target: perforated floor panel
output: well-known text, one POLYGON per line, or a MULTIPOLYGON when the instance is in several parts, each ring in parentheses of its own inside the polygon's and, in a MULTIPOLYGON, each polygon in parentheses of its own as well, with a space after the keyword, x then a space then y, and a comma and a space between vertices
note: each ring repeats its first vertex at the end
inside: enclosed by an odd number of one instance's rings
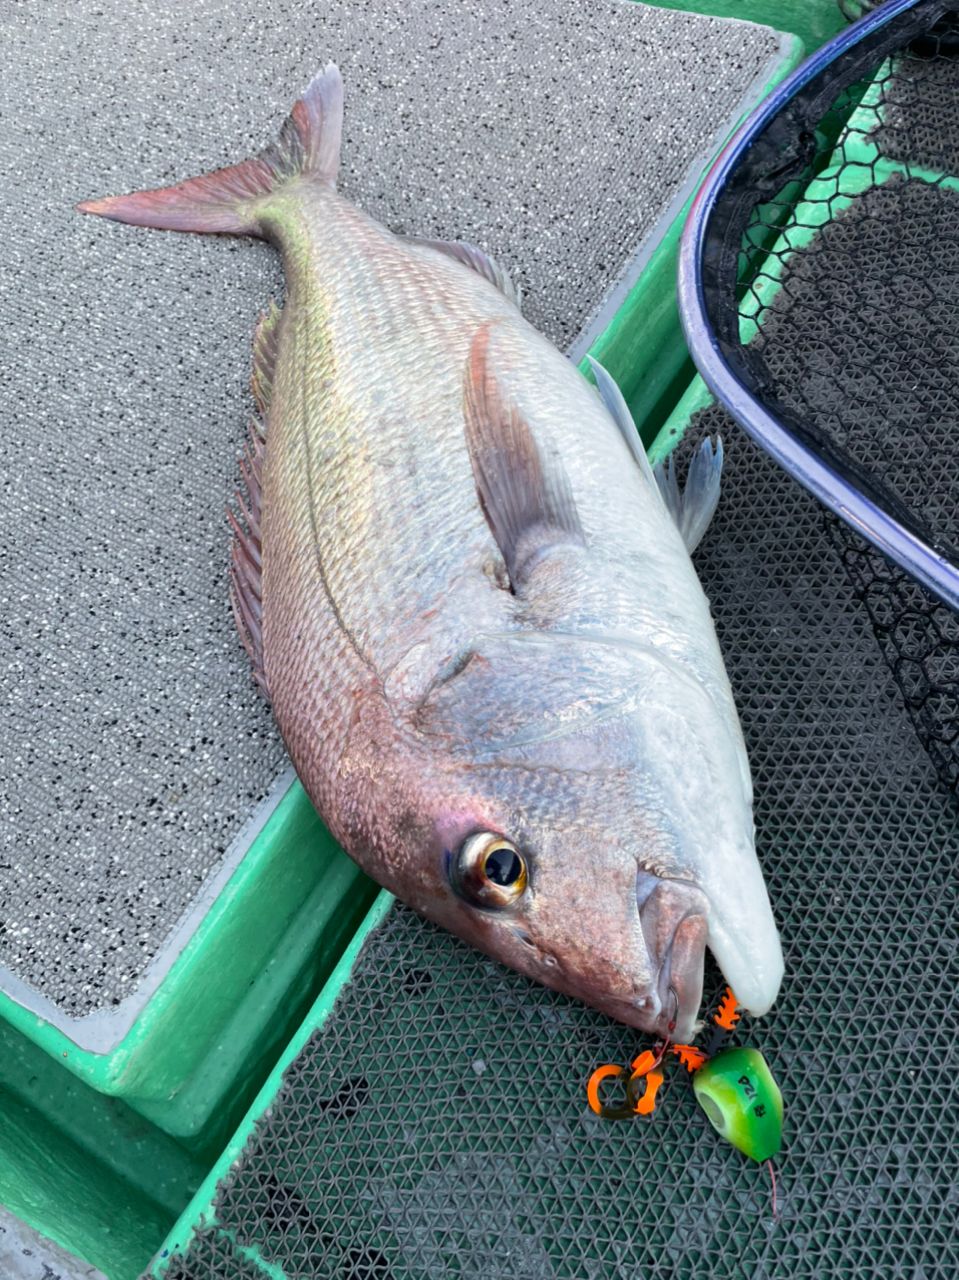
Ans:
MULTIPOLYGON (((595 1118, 586 1105, 584 1082, 599 1062, 628 1060, 638 1046, 634 1034, 493 964, 403 909, 395 909, 367 944, 329 1020, 300 1054, 216 1200, 217 1220, 167 1272, 171 1280, 230 1280, 237 1246, 247 1261, 260 1256, 291 1279, 434 1280, 453 1275, 485 1280, 671 1280, 696 1275, 732 1280, 852 1278, 951 1280, 959 1267, 957 984, 959 980, 959 819, 921 749, 814 502, 714 409, 702 414, 689 434, 722 428, 729 449, 724 496, 714 525, 697 556, 739 704, 755 776, 758 847, 785 942, 786 978, 776 1012, 740 1037, 762 1048, 783 1088, 787 1112, 785 1148, 778 1162, 780 1221, 773 1221, 766 1173, 717 1139, 696 1106, 682 1068, 674 1067, 653 1120, 614 1124, 595 1118)), ((718 995, 720 979, 711 971, 706 995, 718 995)))
POLYGON ((268 712, 258 700, 230 620, 225 580, 229 540, 223 515, 248 414, 249 348, 256 313, 282 287, 277 259, 265 245, 133 231, 73 214, 75 200, 174 180, 244 157, 270 140, 295 95, 326 58, 340 62, 348 88, 343 190, 397 230, 471 238, 494 250, 525 287, 530 317, 562 344, 580 331, 703 156, 779 65, 781 38, 766 29, 603 0, 542 0, 536 6, 486 5, 208 0, 192 4, 59 1, 38 6, 6 5, 0 80, 0 177, 6 197, 0 307, 8 332, 0 373, 4 396, 3 555, 0 567, 0 964, 25 1002, 40 994, 69 1016, 123 1005, 214 873, 239 854, 237 833, 286 763, 268 712))

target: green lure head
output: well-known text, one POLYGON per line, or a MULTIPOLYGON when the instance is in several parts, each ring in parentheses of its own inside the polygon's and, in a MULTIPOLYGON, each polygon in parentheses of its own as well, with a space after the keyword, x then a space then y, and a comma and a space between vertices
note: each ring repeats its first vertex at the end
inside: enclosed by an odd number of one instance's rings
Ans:
POLYGON ((779 1152, 782 1140, 783 1106, 782 1094, 762 1054, 757 1049, 737 1047, 722 1051, 702 1066, 693 1077, 694 1094, 715 1130, 742 1153, 760 1163, 770 1159, 779 1152))

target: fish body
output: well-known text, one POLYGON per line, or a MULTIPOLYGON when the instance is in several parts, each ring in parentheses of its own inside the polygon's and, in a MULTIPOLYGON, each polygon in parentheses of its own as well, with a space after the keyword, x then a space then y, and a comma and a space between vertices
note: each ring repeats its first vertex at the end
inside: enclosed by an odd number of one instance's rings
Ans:
POLYGON ((247 495, 232 554, 238 623, 298 774, 336 838, 370 875, 418 910, 516 969, 639 1027, 688 1036, 698 1007, 707 940, 744 1006, 761 1014, 775 998, 783 961, 754 848, 749 764, 711 618, 687 551, 719 480, 713 453, 698 456, 698 485, 656 484, 619 394, 598 369, 606 400, 522 315, 505 273, 473 246, 398 238, 336 193, 343 84, 330 66, 299 100, 278 144, 253 161, 160 191, 92 202, 80 208, 143 225, 263 235, 282 252, 287 290, 284 309, 267 312, 256 335, 254 385, 261 416, 250 448, 247 495))

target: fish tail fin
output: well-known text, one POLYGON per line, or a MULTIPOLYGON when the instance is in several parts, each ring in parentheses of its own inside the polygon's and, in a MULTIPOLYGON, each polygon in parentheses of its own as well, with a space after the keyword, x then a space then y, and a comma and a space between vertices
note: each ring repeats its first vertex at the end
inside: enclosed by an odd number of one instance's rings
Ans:
POLYGON ((83 202, 76 206, 79 212, 95 214, 121 222, 160 229, 242 235, 264 235, 261 219, 266 196, 295 179, 306 179, 334 187, 339 163, 343 110, 343 82, 338 68, 331 62, 311 81, 282 127, 277 141, 249 160, 168 187, 83 202))

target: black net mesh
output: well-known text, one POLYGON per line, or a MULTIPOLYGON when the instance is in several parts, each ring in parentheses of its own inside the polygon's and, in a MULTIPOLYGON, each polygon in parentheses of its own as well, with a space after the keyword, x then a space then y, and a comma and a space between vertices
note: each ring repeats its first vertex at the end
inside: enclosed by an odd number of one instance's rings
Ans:
MULTIPOLYGON (((650 1121, 604 1122, 588 1111, 583 1086, 597 1063, 626 1060, 638 1050, 635 1034, 494 964, 400 907, 371 936, 332 1015, 299 1055, 216 1199, 216 1225, 197 1238, 176 1280, 232 1280, 229 1239, 291 1279, 435 1280, 454 1275, 482 1280, 651 1280, 858 1277, 952 1280, 959 1271, 959 1132, 959 1023, 954 996, 959 982, 959 822, 915 736, 815 502, 714 409, 693 425, 684 453, 702 432, 722 428, 728 447, 725 495, 714 525, 696 556, 739 702, 755 777, 758 846, 783 935, 788 970, 778 1009, 739 1038, 762 1047, 782 1086, 787 1106, 786 1140, 779 1167, 781 1218, 773 1222, 767 1176, 716 1137, 697 1107, 681 1066, 670 1067, 660 1106, 650 1121)), ((710 970, 706 995, 716 998, 722 980, 710 970)))
MULTIPOLYGON (((813 82, 747 153, 713 220, 707 266, 707 308, 730 364, 759 401, 847 478, 959 567, 959 5, 926 1, 813 82)), ((959 622, 953 612, 836 521, 832 537, 863 601, 917 729, 946 787, 959 793, 959 622)))

